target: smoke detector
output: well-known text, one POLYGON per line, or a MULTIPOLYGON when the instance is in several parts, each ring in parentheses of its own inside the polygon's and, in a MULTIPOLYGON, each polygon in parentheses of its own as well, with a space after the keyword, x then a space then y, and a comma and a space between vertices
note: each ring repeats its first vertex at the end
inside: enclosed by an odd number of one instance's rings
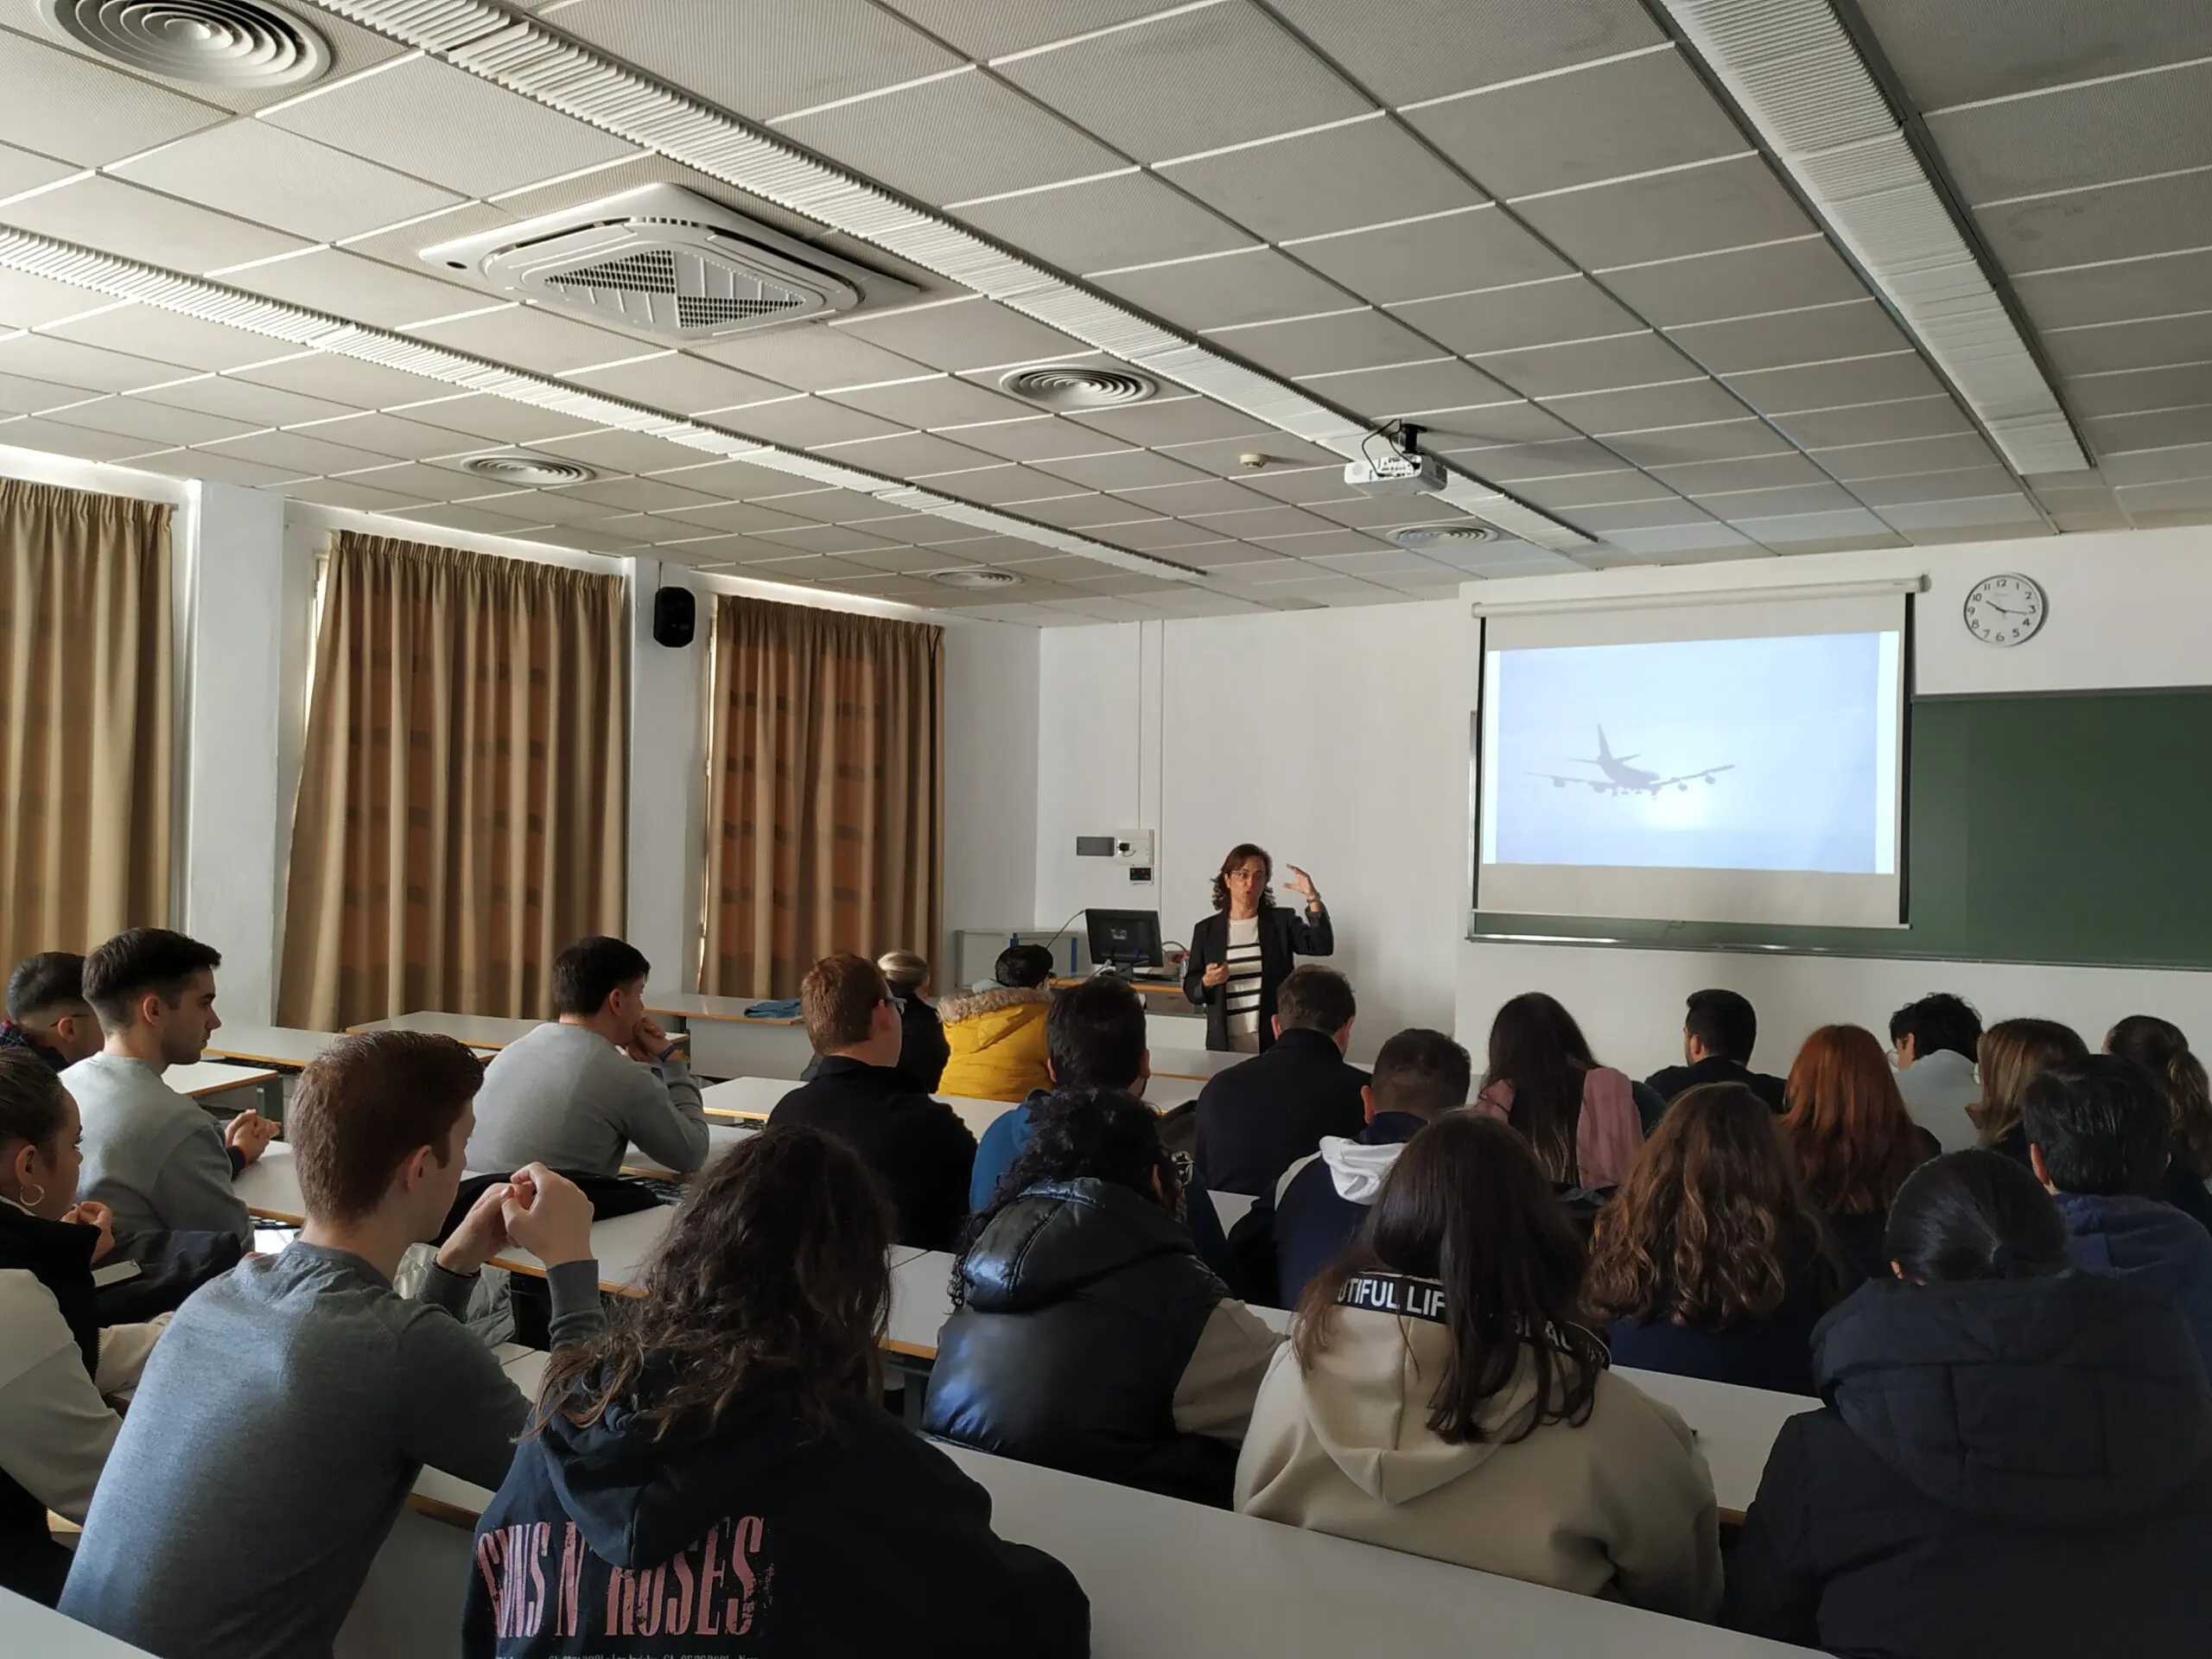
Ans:
POLYGON ((1020 585, 1024 578, 1011 570, 992 568, 974 568, 946 570, 934 574, 930 579, 940 586, 967 590, 982 590, 1002 588, 1020 585))
POLYGON ((1489 525, 1471 523, 1410 526, 1390 531, 1390 539, 1402 548, 1415 550, 1438 546, 1487 543, 1497 540, 1497 532, 1489 525))
POLYGON ((470 457, 461 463, 465 471, 499 482, 519 486, 557 486, 589 481, 598 476, 594 469, 579 463, 522 452, 470 457))
POLYGON ((1004 391, 1045 408, 1062 412, 1116 407, 1144 401, 1157 393, 1157 383, 1147 377, 1128 371, 1084 365, 1048 365, 1013 371, 1002 376, 998 383, 1004 391))
POLYGON ((498 289, 524 295, 546 307, 579 313, 679 343, 781 326, 918 294, 912 285, 848 262, 677 185, 660 183, 421 251, 421 259, 449 270, 472 272, 498 289))
POLYGON ((43 0, 43 9, 55 28, 86 48, 136 70, 174 79, 234 87, 261 88, 302 84, 321 78, 332 67, 332 52, 325 38, 310 25, 287 12, 248 0, 43 0))

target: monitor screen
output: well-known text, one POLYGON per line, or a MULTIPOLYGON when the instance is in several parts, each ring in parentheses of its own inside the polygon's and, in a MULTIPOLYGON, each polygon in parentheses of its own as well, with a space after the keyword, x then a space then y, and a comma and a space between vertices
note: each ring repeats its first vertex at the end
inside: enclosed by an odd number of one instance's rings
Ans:
POLYGON ((1165 965, 1160 921, 1157 911, 1116 911, 1092 909, 1087 912, 1089 951, 1094 963, 1122 967, 1159 968, 1165 965))

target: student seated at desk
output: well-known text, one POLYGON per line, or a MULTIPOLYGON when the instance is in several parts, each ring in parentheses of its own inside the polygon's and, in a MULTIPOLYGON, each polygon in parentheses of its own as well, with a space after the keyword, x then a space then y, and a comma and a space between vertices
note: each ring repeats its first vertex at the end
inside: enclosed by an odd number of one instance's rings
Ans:
POLYGON ((1603 1322, 1614 1363, 1796 1395, 1812 1394, 1811 1341, 1814 1327, 1843 1293, 1846 1274, 1820 1215, 1802 1192, 1791 1149, 1780 1137, 1770 1106, 1745 1084, 1700 1084, 1675 1096, 1615 1198, 1596 1219, 1584 1296, 1592 1313, 1603 1322))
POLYGON ((1411 1027, 1385 1041, 1375 1063, 1372 1084, 1361 1091, 1368 1121, 1357 1137, 1324 1136, 1317 1154, 1290 1166, 1273 1192, 1270 1221, 1277 1271, 1277 1307, 1296 1307, 1306 1287, 1351 1246, 1406 1143, 1436 1118, 1466 1104, 1471 1083, 1471 1062, 1465 1050, 1439 1032, 1411 1027))
POLYGON ((237 1114, 219 1131, 200 1103, 166 1086, 162 1074, 171 1066, 195 1063, 220 1021, 213 1009, 218 951, 179 932, 143 927, 118 934, 86 957, 82 986, 105 1032, 103 1051, 74 1064, 62 1075, 81 1112, 84 1132, 83 1192, 111 1210, 114 1231, 123 1237, 157 1230, 229 1232, 251 1249, 253 1223, 232 1186, 238 1172, 256 1160, 276 1135, 277 1126, 251 1109, 237 1114))
POLYGON ((855 955, 841 954, 822 958, 810 969, 802 985, 801 1007, 808 1035, 821 1061, 814 1078, 787 1093, 772 1111, 769 1122, 820 1128, 855 1147, 884 1184, 894 1205, 897 1243, 925 1249, 950 1249, 966 1215, 968 1187, 976 1149, 975 1138, 950 1106, 919 1091, 897 1065, 905 1039, 886 978, 875 964, 855 955))
POLYGON ((81 1523, 121 1423, 105 1397, 134 1387, 166 1319, 143 1325, 100 1325, 92 1266, 112 1244, 102 1205, 75 1203, 80 1162, 78 1110, 53 1069, 24 1048, 0 1051, 0 1586, 51 1606, 59 1598, 72 1556, 48 1535, 48 1511, 81 1523))
POLYGON ((194 1295, 176 1315, 145 1371, 92 1503, 60 1611, 164 1659, 324 1659, 423 1465, 487 1487, 500 1484, 530 1408, 488 1349, 460 1320, 476 1274, 488 1257, 511 1246, 533 1254, 548 1269, 556 1345, 593 1338, 603 1328, 588 1204, 571 1183, 536 1165, 486 1193, 442 1248, 416 1299, 396 1295, 391 1281, 407 1248, 436 1234, 459 1188, 481 1063, 458 1041, 425 1033, 389 1031, 340 1038, 302 1074, 289 1123, 307 1219, 297 1241, 278 1255, 253 1257, 194 1295))
POLYGON ((707 1160, 709 1141, 701 1095, 681 1048, 643 1008, 650 963, 634 947, 618 938, 592 936, 561 950, 551 969, 554 1021, 541 1025, 498 1052, 487 1064, 467 1156, 470 1168, 505 1173, 534 1161, 566 1173, 612 1177, 620 1171, 629 1145, 678 1174, 697 1170, 707 1160))
MULTIPOLYGON (((1707 1084, 1731 1082, 1747 1085, 1777 1115, 1785 1110, 1784 1079, 1751 1071, 1750 1065, 1758 1028, 1753 1004, 1738 993, 1720 988, 1694 991, 1688 998, 1682 1034, 1684 1065, 1662 1069, 1646 1080, 1646 1087, 1662 1106, 1689 1089, 1707 1084)), ((1656 1118, 1647 1118, 1643 1128, 1649 1135, 1656 1118)))
POLYGON ((84 957, 67 952, 43 952, 27 958, 10 973, 6 993, 7 1019, 0 1021, 0 1048, 25 1047, 57 1071, 101 1051, 105 1033, 82 989, 84 957))
POLYGON ((1878 1279, 1888 1270, 1882 1242, 1889 1203, 1910 1172, 1940 1151, 1934 1136, 1914 1122, 1874 1033, 1854 1026, 1829 1026, 1810 1033, 1791 1068, 1785 1091, 1789 1108, 1780 1126, 1795 1151, 1805 1191, 1825 1217, 1845 1262, 1857 1278, 1878 1279))
POLYGON ((854 1152, 818 1130, 772 1125, 721 1157, 695 1187, 645 1269, 643 1297, 625 1300, 613 1327, 592 1345, 557 1354, 547 1370, 537 1416, 477 1531, 476 1568, 468 1577, 461 1648, 469 1659, 552 1659, 558 1656, 912 1655, 1074 1659, 1088 1651, 1088 1601, 1071 1574, 1048 1554, 996 1537, 988 1492, 880 1408, 880 1343, 889 1306, 890 1210, 869 1169, 854 1152))
POLYGON ((2024 1124, 2033 1174, 2054 1196, 2072 1236, 2075 1265, 2082 1271, 2149 1284, 2171 1298, 2212 1370, 2212 1235, 2189 1216, 2158 1197, 2166 1179, 2171 1136, 2170 1114, 2152 1076, 2132 1062, 2106 1055, 2045 1070, 2028 1086, 2024 1103, 2024 1124))
POLYGON ((1153 1112, 1133 1096, 1109 1091, 1065 1090, 1040 1107, 1031 1141, 1001 1182, 993 1205, 971 1218, 951 1287, 955 1312, 942 1329, 924 1414, 926 1432, 982 1451, 1225 1508, 1255 1389, 1280 1339, 1239 1302, 1198 1256, 1183 1217, 1183 1193, 1153 1112))
MULTIPOLYGON (((971 1211, 988 1208, 1004 1175, 1033 1136, 1036 1117, 1052 1092, 1062 1090, 1114 1090, 1141 1098, 1150 1080, 1144 999, 1123 980, 1109 976, 1095 977, 1056 991, 1047 1017, 1048 1070, 1053 1090, 1035 1090, 1023 1103, 993 1120, 981 1137, 970 1178, 969 1202, 971 1211)), ((1186 1220, 1201 1257, 1226 1279, 1231 1271, 1228 1245, 1211 1194, 1195 1174, 1185 1187, 1186 1220)))
POLYGON ((1866 1659, 2070 1659, 2111 1649, 2137 1659, 2179 1659, 2205 1652, 2212 1601, 2212 1394, 2189 1334, 2168 1299, 2152 1287, 2070 1272, 2065 1221, 2026 1171, 1993 1153, 1970 1150, 1923 1165, 1904 1185, 1889 1215, 1887 1245, 1897 1277, 1863 1287, 1823 1326, 1815 1363, 1826 1406, 1788 1419, 1775 1444, 1729 1569, 1725 1622, 1757 1635, 1866 1659))
POLYGON ((1605 1192, 1619 1185, 1643 1142, 1643 1115, 1637 1104, 1634 1087, 1626 1075, 1596 1062, 1579 1025, 1563 1005, 1543 993, 1523 993, 1500 1006, 1490 1031, 1484 1084, 1474 1103, 1478 1110, 1506 1122, 1529 1146, 1546 1177, 1556 1189, 1605 1192))
POLYGON ((1282 980, 1271 1022, 1273 1039, 1267 1050, 1212 1077, 1198 1096, 1194 1155, 1197 1169, 1211 1190, 1259 1197, 1273 1193, 1286 1168, 1316 1152, 1324 1136, 1354 1137, 1365 1124, 1363 1093, 1370 1077, 1344 1059, 1357 1009, 1353 989, 1343 974, 1311 964, 1294 969, 1282 980))
POLYGON ((1710 1472, 1681 1419, 1607 1370, 1604 1346, 1585 1325, 1578 1299, 1584 1250, 1526 1144, 1499 1122, 1476 1113, 1448 1113, 1414 1138, 1397 1160, 1354 1248, 1306 1290, 1290 1345, 1279 1353, 1262 1388, 1237 1471, 1237 1507, 1247 1514, 1693 1619, 1710 1617, 1722 1592, 1717 1508, 1710 1472))
POLYGON ((1050 951, 1037 944, 1016 944, 1001 952, 995 963, 995 986, 982 991, 946 995, 937 1005, 950 1055, 938 1086, 944 1093, 966 1098, 1020 1102, 1033 1090, 1049 1086, 1045 1025, 1052 994, 1048 985, 1054 964, 1050 951))

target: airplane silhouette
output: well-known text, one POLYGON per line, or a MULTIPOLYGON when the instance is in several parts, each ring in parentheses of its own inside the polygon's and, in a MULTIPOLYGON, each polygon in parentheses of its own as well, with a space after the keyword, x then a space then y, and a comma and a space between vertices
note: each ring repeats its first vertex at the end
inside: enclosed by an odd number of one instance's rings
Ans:
POLYGON ((1732 763, 1671 777, 1662 777, 1659 773, 1624 764, 1639 757, 1636 753, 1614 756, 1601 725, 1598 728, 1599 754, 1592 759, 1573 758, 1567 763, 1596 766, 1605 774, 1600 779, 1531 771, 1529 775, 1548 778, 1558 789, 1580 783, 1603 795, 1637 794, 1655 797, 1669 785, 1686 791, 1690 782, 1700 780, 1712 785, 1721 772, 1734 769, 1732 763))

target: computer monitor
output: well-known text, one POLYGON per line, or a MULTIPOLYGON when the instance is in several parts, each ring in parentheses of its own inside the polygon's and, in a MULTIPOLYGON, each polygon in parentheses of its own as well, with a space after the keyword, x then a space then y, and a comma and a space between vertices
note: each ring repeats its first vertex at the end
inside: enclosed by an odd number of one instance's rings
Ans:
POLYGON ((1126 911, 1091 909, 1087 912, 1089 952, 1094 963, 1103 967, 1159 969, 1165 965, 1159 913, 1155 911, 1126 911))

